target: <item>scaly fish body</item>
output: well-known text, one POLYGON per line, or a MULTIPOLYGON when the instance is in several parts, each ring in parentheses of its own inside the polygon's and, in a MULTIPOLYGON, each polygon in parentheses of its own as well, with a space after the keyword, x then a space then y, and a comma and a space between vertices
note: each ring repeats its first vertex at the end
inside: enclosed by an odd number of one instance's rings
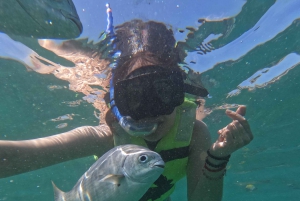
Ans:
POLYGON ((115 201, 138 201, 149 188, 156 179, 160 176, 164 169, 164 163, 159 154, 141 146, 133 145, 123 145, 114 148, 99 158, 79 180, 72 190, 66 193, 59 190, 53 183, 55 195, 55 201, 115 201))

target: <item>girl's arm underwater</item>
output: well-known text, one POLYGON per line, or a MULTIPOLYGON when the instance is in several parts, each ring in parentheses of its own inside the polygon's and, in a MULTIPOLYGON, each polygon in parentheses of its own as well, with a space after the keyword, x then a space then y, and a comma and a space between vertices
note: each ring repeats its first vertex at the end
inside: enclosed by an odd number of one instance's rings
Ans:
POLYGON ((96 155, 100 156, 102 155, 113 147, 113 138, 110 130, 108 126, 104 124, 97 126, 88 126, 80 127, 64 133, 42 138, 19 141, 8 141, 0 140, 0 178, 2 178, 19 174, 45 167, 70 160, 91 155, 96 155))
POLYGON ((191 201, 218 201, 222 200, 223 188, 223 177, 226 171, 226 165, 229 159, 230 154, 251 142, 254 139, 249 125, 247 121, 244 117, 246 110, 246 106, 240 106, 236 112, 228 110, 226 112, 227 116, 230 117, 233 121, 218 132, 219 136, 216 142, 211 145, 209 132, 206 125, 200 121, 196 121, 194 128, 190 151, 187 170, 188 200, 191 201), (210 156, 207 155, 207 150, 209 149, 210 156))
POLYGON ((223 178, 216 180, 211 180, 205 177, 202 171, 205 164, 206 155, 206 151, 210 148, 211 144, 210 134, 207 127, 204 123, 200 121, 196 121, 194 126, 194 130, 192 138, 188 164, 187 169, 187 185, 188 201, 219 201, 222 199, 223 187, 223 178))

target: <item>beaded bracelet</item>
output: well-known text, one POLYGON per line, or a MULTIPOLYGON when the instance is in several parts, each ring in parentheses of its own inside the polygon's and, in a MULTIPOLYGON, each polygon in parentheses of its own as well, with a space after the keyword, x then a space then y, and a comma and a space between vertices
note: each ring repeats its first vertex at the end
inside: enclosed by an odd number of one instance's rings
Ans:
POLYGON ((205 163, 206 164, 207 164, 212 167, 215 168, 225 168, 227 164, 227 161, 223 163, 217 165, 212 163, 207 159, 209 158, 206 158, 205 163))
POLYGON ((219 172, 225 169, 227 167, 225 166, 218 169, 210 169, 205 162, 204 168, 210 172, 219 172))
POLYGON ((205 177, 210 180, 217 180, 221 179, 225 176, 226 172, 226 168, 225 170, 220 176, 216 177, 212 177, 206 174, 203 168, 202 171, 202 172, 205 177))
POLYGON ((213 159, 218 160, 224 160, 228 162, 231 155, 229 155, 225 157, 219 157, 213 156, 210 152, 208 148, 207 153, 207 155, 213 159))
POLYGON ((202 172, 205 177, 210 180, 217 180, 221 179, 225 176, 226 172, 226 166, 229 160, 230 156, 230 155, 226 157, 219 157, 213 156, 207 149, 207 155, 204 166, 202 169, 202 172), (210 172, 219 172, 223 170, 225 171, 219 176, 217 177, 211 177, 211 176, 206 174, 205 171, 206 170, 210 172), (208 157, 209 157, 216 160, 220 160, 225 161, 222 163, 217 165, 212 163, 208 160, 208 157), (209 166, 214 168, 218 168, 216 169, 212 169, 207 166, 209 166))

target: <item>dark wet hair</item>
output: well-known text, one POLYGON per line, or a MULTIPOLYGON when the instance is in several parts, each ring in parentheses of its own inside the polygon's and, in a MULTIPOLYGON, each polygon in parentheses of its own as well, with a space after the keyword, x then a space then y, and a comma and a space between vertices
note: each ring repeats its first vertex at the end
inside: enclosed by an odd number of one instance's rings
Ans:
POLYGON ((119 60, 118 65, 114 73, 114 85, 117 80, 122 80, 133 70, 131 69, 135 66, 141 67, 147 65, 158 65, 163 67, 167 69, 176 70, 180 70, 178 64, 180 61, 179 53, 175 47, 176 41, 174 37, 172 29, 168 29, 166 25, 162 23, 151 21, 145 22, 136 19, 115 27, 117 39, 115 40, 116 49, 121 51, 121 56, 119 60))

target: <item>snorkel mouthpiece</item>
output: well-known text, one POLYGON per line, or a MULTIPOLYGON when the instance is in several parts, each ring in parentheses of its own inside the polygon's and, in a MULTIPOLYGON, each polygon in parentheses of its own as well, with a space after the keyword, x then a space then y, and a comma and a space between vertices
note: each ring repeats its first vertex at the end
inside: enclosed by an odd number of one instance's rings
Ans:
POLYGON ((133 136, 146 136, 156 131, 158 124, 156 123, 150 122, 146 122, 140 123, 142 122, 137 122, 134 120, 129 116, 123 116, 119 121, 120 126, 129 134, 133 136))
MULTIPOLYGON (((114 70, 117 66, 118 60, 121 54, 121 52, 117 51, 114 45, 112 46, 114 54, 113 53, 111 57, 114 62, 110 65, 112 68, 112 76, 110 82, 110 105, 113 113, 117 119, 120 126, 129 134, 133 136, 144 136, 148 135, 152 133, 157 129, 158 123, 150 122, 138 122, 134 120, 129 116, 124 116, 120 113, 118 108, 115 103, 114 96, 114 87, 113 83, 114 75, 114 70)), ((112 11, 109 4, 106 4, 107 10, 107 23, 108 21, 107 27, 106 34, 110 37, 112 41, 114 40, 116 36, 115 36, 113 28, 113 20, 112 11)))

